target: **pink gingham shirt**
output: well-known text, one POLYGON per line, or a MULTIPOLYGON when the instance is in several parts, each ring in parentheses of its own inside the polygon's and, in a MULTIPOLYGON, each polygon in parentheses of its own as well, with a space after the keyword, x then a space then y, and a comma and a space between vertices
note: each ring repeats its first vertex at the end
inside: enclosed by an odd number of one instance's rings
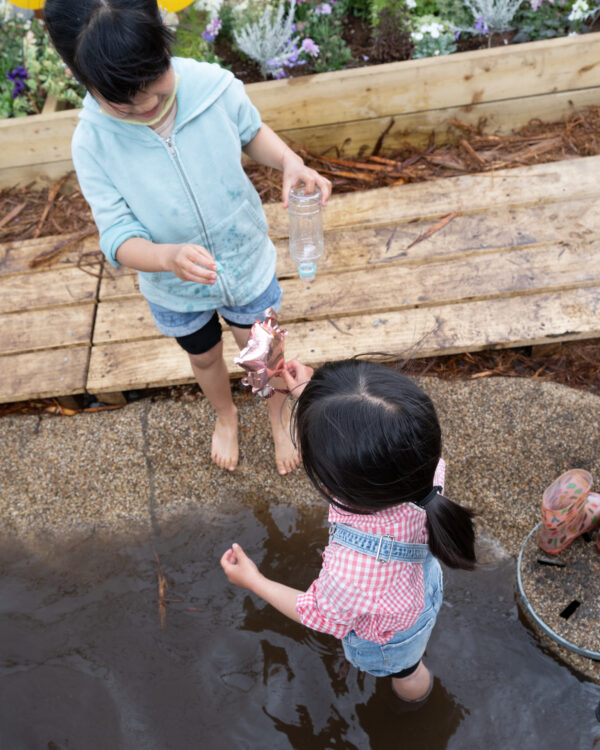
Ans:
MULTIPOLYGON (((387 643, 397 631, 407 629, 415 623, 424 608, 424 581, 422 564, 395 562, 383 564, 374 558, 335 543, 330 543, 323 552, 323 565, 319 576, 306 591, 297 597, 296 610, 303 624, 313 629, 330 634, 341 639, 352 630, 361 638, 380 644, 387 643)), ((405 503, 370 515, 352 514, 330 505, 329 523, 343 523, 357 529, 376 534, 391 534, 398 542, 427 544, 426 515, 423 509, 411 503, 405 503)), ((440 460, 434 478, 434 485, 444 486, 445 462, 440 460)))

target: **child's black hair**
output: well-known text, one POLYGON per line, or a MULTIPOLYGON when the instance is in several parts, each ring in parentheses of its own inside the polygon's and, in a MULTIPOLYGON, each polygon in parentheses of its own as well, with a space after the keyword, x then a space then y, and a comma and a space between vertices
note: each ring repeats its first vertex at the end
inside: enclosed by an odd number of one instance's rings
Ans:
POLYGON ((97 92, 109 103, 130 103, 135 95, 166 72, 170 65, 172 35, 162 21, 156 0, 46 0, 44 14, 47 27, 54 46, 75 77, 93 94, 97 92))
MULTIPOLYGON (((310 480, 329 502, 350 512, 367 514, 406 502, 420 503, 432 490, 435 471, 441 456, 441 431, 433 402, 415 383, 394 369, 360 360, 346 360, 327 364, 316 370, 297 401, 294 412, 294 429, 304 467, 310 480)), ((424 506, 431 553, 451 567, 471 569, 475 566, 474 533, 471 511, 438 494, 424 506)))

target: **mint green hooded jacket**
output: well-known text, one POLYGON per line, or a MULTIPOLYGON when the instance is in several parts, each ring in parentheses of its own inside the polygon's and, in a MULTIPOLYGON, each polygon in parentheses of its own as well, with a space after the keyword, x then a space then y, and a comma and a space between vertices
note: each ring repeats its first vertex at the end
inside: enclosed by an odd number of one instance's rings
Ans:
POLYGON ((141 237, 157 243, 190 243, 202 245, 218 260, 222 268, 214 285, 183 281, 170 272, 138 272, 140 290, 147 299, 171 310, 188 312, 248 304, 267 288, 275 272, 276 251, 268 236, 268 228, 260 199, 241 166, 241 150, 256 134, 261 126, 260 115, 245 93, 241 82, 217 65, 173 57, 172 65, 179 78, 176 122, 167 142, 147 126, 122 122, 102 113, 96 101, 88 93, 72 141, 72 154, 81 189, 92 210, 100 235, 100 247, 113 266, 119 266, 115 256, 120 245, 129 238, 141 237))

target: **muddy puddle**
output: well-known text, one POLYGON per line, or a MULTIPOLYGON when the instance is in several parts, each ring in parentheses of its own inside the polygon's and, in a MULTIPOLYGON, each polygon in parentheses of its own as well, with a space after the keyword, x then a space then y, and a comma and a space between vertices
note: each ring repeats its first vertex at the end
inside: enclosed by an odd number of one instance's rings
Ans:
POLYGON ((325 508, 301 509, 278 504, 269 508, 225 507, 155 524, 153 533, 133 539, 98 532, 75 540, 55 540, 54 550, 41 555, 7 541, 0 550, 0 747, 4 750, 250 750, 297 748, 301 750, 417 750, 516 750, 591 750, 600 731, 595 712, 600 699, 600 687, 579 677, 548 654, 518 615, 513 560, 498 561, 473 574, 446 572, 445 602, 428 648, 427 661, 437 678, 429 703, 418 712, 402 713, 389 694, 389 680, 377 680, 348 666, 336 639, 303 629, 244 591, 229 587, 217 560, 233 539, 239 541, 268 574, 303 589, 318 571, 320 552, 326 542, 325 508), (166 604, 165 627, 160 629, 155 550, 168 584, 166 604))

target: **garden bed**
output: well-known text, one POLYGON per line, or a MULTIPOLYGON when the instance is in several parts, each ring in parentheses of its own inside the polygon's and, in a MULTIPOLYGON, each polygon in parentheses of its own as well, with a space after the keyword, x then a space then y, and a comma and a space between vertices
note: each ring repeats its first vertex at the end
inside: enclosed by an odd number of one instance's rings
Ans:
MULTIPOLYGON (((600 101, 600 70, 596 62, 600 33, 455 54, 444 58, 430 58, 307 76, 300 78, 249 84, 246 89, 266 122, 285 138, 318 153, 335 146, 342 155, 370 154, 384 130, 386 150, 397 150, 407 143, 418 148, 428 147, 433 131, 437 145, 460 140, 452 121, 457 119, 486 133, 507 133, 528 123, 532 118, 551 121, 600 101)), ((73 110, 46 115, 0 121, 0 188, 31 183, 44 184, 52 183, 71 169, 70 142, 79 111, 73 110)))

